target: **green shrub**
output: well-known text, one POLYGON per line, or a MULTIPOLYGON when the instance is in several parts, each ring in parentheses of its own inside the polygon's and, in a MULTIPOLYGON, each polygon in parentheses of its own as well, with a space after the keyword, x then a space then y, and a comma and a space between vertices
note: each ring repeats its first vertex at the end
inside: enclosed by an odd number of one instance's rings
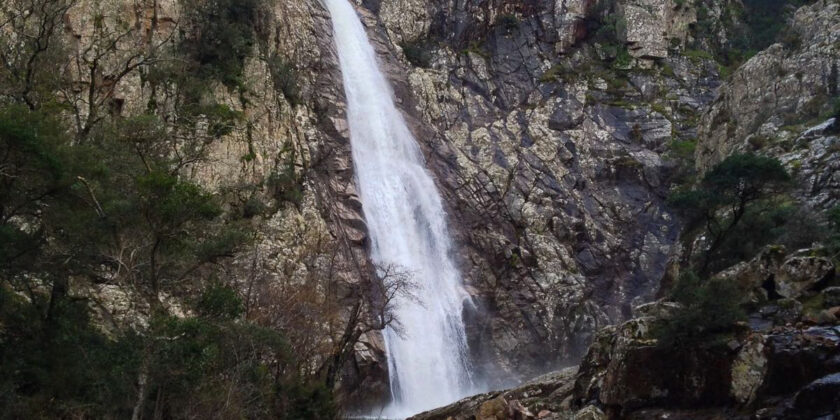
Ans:
POLYGON ((496 26, 502 28, 503 31, 508 34, 512 33, 518 29, 520 24, 519 18, 515 15, 511 14, 502 14, 497 17, 495 22, 496 26))
POLYGON ((798 39, 797 34, 788 27, 788 18, 798 7, 813 2, 810 0, 743 0, 744 12, 742 17, 746 25, 738 32, 732 41, 734 48, 744 51, 761 51, 779 40, 791 42, 790 46, 794 47, 802 41, 798 39))
POLYGON ((622 46, 617 49, 615 61, 613 63, 613 67, 620 69, 624 69, 628 67, 632 64, 632 59, 633 59, 626 46, 622 46))
POLYGON ((198 302, 197 308, 200 315, 206 317, 222 319, 234 319, 240 316, 244 309, 243 305, 238 293, 233 288, 217 283, 213 283, 205 290, 198 302))
POLYGON ((231 133, 236 128, 237 124, 243 121, 244 117, 243 113, 235 110, 224 104, 213 103, 203 105, 193 104, 189 104, 182 108, 183 115, 189 118, 196 123, 202 121, 207 123, 207 132, 213 138, 218 139, 231 133))
POLYGON ((243 206, 243 217, 247 219, 252 218, 256 216, 262 215, 269 210, 268 206, 256 195, 251 195, 246 201, 243 206))
POLYGON ((696 146, 696 140, 694 139, 685 140, 675 139, 669 145, 669 157, 680 160, 693 163, 696 146))
POLYGON ((428 68, 431 66, 432 56, 431 49, 432 47, 429 41, 421 39, 420 40, 408 41, 403 41, 400 45, 407 60, 411 64, 416 67, 424 68, 428 68))
POLYGON ((216 79, 231 88, 241 86, 245 59, 252 54, 256 41, 255 29, 260 26, 260 14, 264 5, 262 0, 181 0, 189 30, 189 36, 182 41, 179 49, 184 56, 190 58, 195 66, 195 73, 206 79, 216 79))
POLYGON ((671 293, 671 299, 682 305, 682 309, 676 312, 673 318, 666 320, 653 331, 661 346, 669 347, 695 346, 699 344, 709 345, 720 339, 725 339, 735 328, 738 322, 746 320, 745 310, 740 306, 744 298, 736 284, 730 281, 717 279, 703 280, 694 273, 689 272, 680 277, 671 293))
POLYGON ((299 84, 299 76, 296 70, 282 57, 275 54, 269 60, 269 68, 275 88, 285 97, 288 102, 294 106, 300 104, 302 100, 299 84))

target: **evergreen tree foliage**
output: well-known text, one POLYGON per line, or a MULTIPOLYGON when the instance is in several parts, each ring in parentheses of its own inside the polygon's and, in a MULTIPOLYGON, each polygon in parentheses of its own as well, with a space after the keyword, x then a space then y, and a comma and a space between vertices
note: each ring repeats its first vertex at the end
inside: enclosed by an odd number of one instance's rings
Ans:
POLYGON ((707 244, 699 265, 699 273, 708 274, 710 270, 724 268, 731 263, 750 256, 751 250, 739 250, 732 247, 751 241, 749 248, 754 251, 775 237, 771 235, 761 235, 771 231, 773 227, 783 225, 789 212, 785 208, 786 203, 784 193, 790 185, 790 176, 778 160, 752 154, 736 154, 727 158, 707 172, 697 186, 678 189, 671 194, 668 201, 686 219, 686 231, 691 238, 701 234, 707 244), (747 236, 735 236, 745 227, 764 229, 747 236))

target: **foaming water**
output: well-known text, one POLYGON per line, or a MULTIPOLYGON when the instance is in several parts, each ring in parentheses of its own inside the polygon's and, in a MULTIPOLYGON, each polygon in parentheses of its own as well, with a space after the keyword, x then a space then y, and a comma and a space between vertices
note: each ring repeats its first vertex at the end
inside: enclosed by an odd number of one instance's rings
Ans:
POLYGON ((467 296, 463 289, 460 274, 450 255, 451 243, 440 195, 428 171, 416 141, 394 103, 391 87, 378 67, 376 55, 358 16, 348 0, 324 0, 331 14, 348 107, 347 113, 355 171, 371 242, 371 257, 379 266, 395 266, 411 274, 416 285, 413 294, 416 299, 401 296, 395 301, 396 315, 402 327, 402 336, 390 327, 384 333, 389 369, 392 403, 381 412, 382 417, 405 417, 450 403, 477 391, 470 374, 462 311, 467 296))

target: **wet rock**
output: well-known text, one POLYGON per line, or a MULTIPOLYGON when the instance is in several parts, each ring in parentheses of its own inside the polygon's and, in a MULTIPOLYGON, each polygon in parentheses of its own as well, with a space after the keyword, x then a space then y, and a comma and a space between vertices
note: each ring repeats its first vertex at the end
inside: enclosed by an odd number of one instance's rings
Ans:
POLYGON ((787 329, 769 334, 765 341, 765 352, 767 360, 767 373, 759 391, 759 396, 774 396, 790 394, 810 382, 827 374, 840 371, 840 327, 817 327, 802 331, 794 329, 787 329))
POLYGON ((823 416, 830 416, 840 414, 840 373, 835 373, 813 381, 798 392, 795 398, 793 406, 794 412, 792 415, 798 418, 815 418, 823 416))

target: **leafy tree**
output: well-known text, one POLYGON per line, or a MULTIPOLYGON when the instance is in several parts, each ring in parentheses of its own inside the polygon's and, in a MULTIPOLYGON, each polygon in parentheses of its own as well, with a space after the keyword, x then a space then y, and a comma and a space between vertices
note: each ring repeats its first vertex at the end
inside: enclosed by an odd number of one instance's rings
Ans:
POLYGON ((708 244, 699 267, 700 273, 706 274, 712 266, 714 259, 719 257, 725 243, 742 223, 745 216, 763 214, 777 207, 778 200, 790 185, 790 176, 778 160, 751 154, 737 154, 729 157, 708 171, 696 187, 680 189, 672 193, 668 201, 686 219, 686 232, 703 234, 708 244))
MULTIPOLYGON (((187 32, 165 26, 130 24, 106 2, 77 2, 73 0, 10 0, 0 5, 0 210, 0 418, 336 418, 331 389, 313 371, 343 358, 356 342, 341 341, 335 352, 321 348, 314 356, 300 354, 287 337, 289 333, 313 335, 312 330, 296 331, 294 325, 266 322, 256 310, 246 314, 251 288, 244 303, 228 276, 231 257, 253 238, 250 218, 266 211, 255 198, 260 189, 269 189, 281 201, 299 201, 303 175, 294 165, 285 165, 282 175, 263 184, 239 186, 254 204, 242 211, 230 202, 227 189, 211 192, 186 175, 207 159, 210 147, 243 127, 244 114, 213 100, 210 79, 240 88, 244 61, 257 44, 262 1, 185 0, 187 32), (125 325, 113 319, 101 303, 87 300, 76 285, 118 287, 150 322, 125 325), (152 92, 145 114, 125 116, 115 92, 122 79, 137 74, 152 92), (93 16, 91 30, 67 43, 62 28, 70 10, 93 16), (162 300, 174 297, 194 316, 173 317, 162 300), (189 34, 179 48, 168 50, 174 34, 189 34)), ((293 69, 272 69, 279 89, 293 103, 298 100, 293 69)), ((360 311, 377 312, 376 322, 390 322, 389 311, 365 300, 360 311)), ((368 327, 362 316, 352 326, 350 339, 358 340, 357 331, 368 327)), ((338 299, 331 295, 322 300, 339 308, 338 299)), ((323 329, 322 318, 305 325, 323 329)), ((293 150, 287 160, 297 161, 293 150)))
POLYGON ((132 402, 133 388, 132 379, 138 367, 138 337, 132 333, 115 340, 110 339, 91 326, 88 313, 88 304, 85 300, 65 299, 58 303, 51 320, 46 320, 35 305, 19 295, 10 291, 6 285, 0 285, 0 360, 0 418, 82 418, 125 417, 132 402))

